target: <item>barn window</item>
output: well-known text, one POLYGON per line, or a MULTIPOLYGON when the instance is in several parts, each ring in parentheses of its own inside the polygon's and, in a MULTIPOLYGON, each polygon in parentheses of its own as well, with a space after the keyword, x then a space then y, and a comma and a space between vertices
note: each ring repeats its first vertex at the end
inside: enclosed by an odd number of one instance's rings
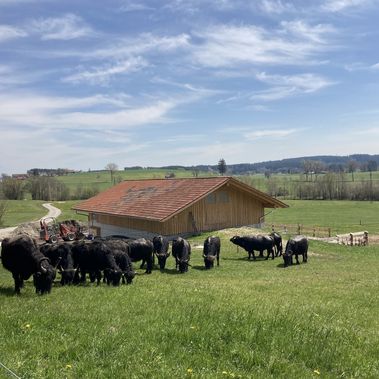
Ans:
POLYGON ((228 203, 229 201, 229 196, 227 192, 225 191, 220 191, 218 194, 218 202, 221 203, 228 203))
POLYGON ((213 193, 209 194, 206 198, 206 203, 209 204, 215 204, 216 202, 216 197, 215 193, 213 193))

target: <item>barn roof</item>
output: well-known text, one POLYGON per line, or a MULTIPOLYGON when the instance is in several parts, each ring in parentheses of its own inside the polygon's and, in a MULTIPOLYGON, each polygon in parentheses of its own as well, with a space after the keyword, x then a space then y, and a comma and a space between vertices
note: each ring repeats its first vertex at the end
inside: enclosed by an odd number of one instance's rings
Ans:
POLYGON ((73 209, 79 211, 131 217, 155 221, 165 221, 224 185, 231 185, 249 193, 259 201, 267 208, 280 208, 287 207, 286 204, 231 177, 210 177, 208 178, 155 179, 133 180, 126 180, 102 192, 97 195, 74 206, 73 209))

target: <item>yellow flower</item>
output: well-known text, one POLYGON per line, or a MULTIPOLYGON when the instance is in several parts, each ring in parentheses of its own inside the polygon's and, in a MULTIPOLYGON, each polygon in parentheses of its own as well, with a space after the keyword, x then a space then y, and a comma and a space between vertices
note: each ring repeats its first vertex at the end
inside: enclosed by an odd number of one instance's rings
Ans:
POLYGON ((30 324, 26 324, 25 327, 26 328, 30 328, 32 326, 30 324))
POLYGON ((72 365, 68 364, 66 366, 67 369, 71 369, 72 367, 72 365))
POLYGON ((222 371, 223 376, 224 375, 228 375, 228 372, 226 371, 222 371))
POLYGON ((314 372, 315 374, 320 375, 320 371, 318 370, 314 370, 314 372))

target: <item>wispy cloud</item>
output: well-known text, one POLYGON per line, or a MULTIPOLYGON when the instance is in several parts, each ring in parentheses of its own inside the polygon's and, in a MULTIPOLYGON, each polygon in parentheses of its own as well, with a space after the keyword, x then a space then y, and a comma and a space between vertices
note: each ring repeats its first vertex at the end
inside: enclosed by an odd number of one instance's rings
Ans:
POLYGON ((294 75, 269 75, 263 72, 256 75, 257 79, 261 81, 266 83, 280 86, 284 86, 294 88, 300 92, 311 93, 332 85, 336 83, 317 74, 309 73, 294 75))
POLYGON ((334 30, 330 27, 321 25, 311 26, 303 22, 298 21, 297 23, 282 23, 280 30, 269 30, 265 28, 253 25, 240 26, 228 25, 218 25, 193 33, 203 41, 197 45, 193 45, 193 59, 202 65, 218 68, 232 66, 239 63, 280 65, 287 64, 298 65, 312 62, 313 58, 329 49, 325 38, 334 30))
POLYGON ((292 3, 288 2, 284 2, 281 0, 262 0, 260 4, 259 3, 259 8, 266 13, 271 14, 281 14, 286 12, 290 12, 294 11, 294 6, 292 3))
POLYGON ((147 11, 154 10, 155 8, 146 4, 144 4, 141 2, 126 1, 120 6, 119 11, 124 12, 147 11))
POLYGON ((250 140, 254 140, 266 138, 284 138, 295 133, 299 131, 298 129, 263 129, 261 130, 254 131, 247 133, 244 134, 245 138, 249 139, 250 140))
POLYGON ((27 32, 22 29, 13 26, 5 25, 0 25, 0 42, 4 41, 19 38, 28 36, 27 32))
POLYGON ((334 12, 338 12, 343 11, 349 8, 366 6, 370 4, 374 1, 370 0, 326 0, 324 4, 322 5, 322 9, 327 11, 334 12))
POLYGON ((84 22, 82 18, 76 15, 72 14, 67 14, 62 17, 56 18, 49 18, 34 20, 32 23, 31 28, 37 32, 41 34, 41 40, 70 40, 78 38, 87 37, 93 35, 93 30, 84 22))
POLYGON ((110 64, 99 67, 95 67, 89 70, 85 70, 68 76, 62 79, 65 82, 77 83, 86 82, 92 84, 100 84, 104 85, 109 83, 111 79, 115 76, 129 74, 138 71, 147 66, 148 66, 148 62, 144 59, 140 57, 132 58, 113 64, 110 64))

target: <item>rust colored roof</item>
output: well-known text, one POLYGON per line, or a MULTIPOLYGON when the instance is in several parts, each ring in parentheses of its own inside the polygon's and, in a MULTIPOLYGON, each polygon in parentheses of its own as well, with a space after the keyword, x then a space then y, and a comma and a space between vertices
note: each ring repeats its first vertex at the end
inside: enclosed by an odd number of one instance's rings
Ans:
POLYGON ((125 216, 157 221, 164 221, 227 183, 231 181, 241 186, 245 190, 253 190, 252 195, 257 195, 267 207, 282 207, 287 205, 257 190, 230 177, 210 177, 208 178, 161 179, 128 180, 124 181, 97 195, 74 206, 73 209, 79 211, 125 216))

